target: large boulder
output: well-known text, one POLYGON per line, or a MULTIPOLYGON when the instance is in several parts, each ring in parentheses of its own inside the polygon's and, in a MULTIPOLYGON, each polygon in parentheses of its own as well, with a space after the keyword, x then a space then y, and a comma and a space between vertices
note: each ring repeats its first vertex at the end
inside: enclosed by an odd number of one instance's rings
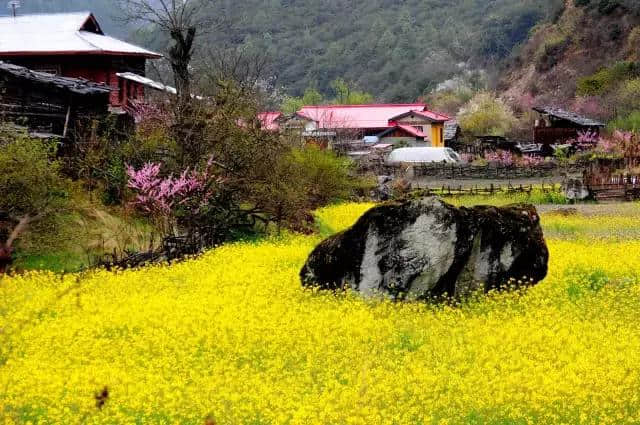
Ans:
POLYGON ((330 237, 315 248, 300 273, 302 284, 332 290, 350 287, 366 296, 383 294, 396 298, 441 298, 447 296, 462 297, 478 290, 487 291, 507 285, 532 285, 546 277, 549 256, 536 209, 530 205, 515 205, 504 207, 479 206, 471 208, 457 208, 434 197, 418 199, 386 203, 369 210, 348 230, 330 237))

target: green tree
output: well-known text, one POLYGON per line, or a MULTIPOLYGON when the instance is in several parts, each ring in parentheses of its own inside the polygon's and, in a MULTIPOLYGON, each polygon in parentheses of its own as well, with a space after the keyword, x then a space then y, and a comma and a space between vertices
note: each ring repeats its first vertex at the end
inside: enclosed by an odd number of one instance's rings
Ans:
POLYGON ((292 114, 299 110, 306 105, 321 105, 325 103, 323 95, 314 88, 307 88, 304 93, 303 97, 286 97, 281 106, 281 110, 286 114, 292 114))
POLYGON ((334 92, 335 97, 332 103, 346 105, 368 104, 373 102, 374 98, 371 94, 355 89, 341 78, 339 78, 331 82, 331 86, 334 92))

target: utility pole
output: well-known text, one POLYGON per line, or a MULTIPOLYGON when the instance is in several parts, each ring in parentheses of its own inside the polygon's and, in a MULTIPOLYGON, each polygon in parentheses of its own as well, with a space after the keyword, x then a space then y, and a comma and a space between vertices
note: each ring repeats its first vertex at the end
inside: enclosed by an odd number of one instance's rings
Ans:
POLYGON ((15 18, 17 15, 17 9, 21 7, 21 5, 20 0, 10 0, 8 4, 8 8, 12 10, 12 16, 15 18))

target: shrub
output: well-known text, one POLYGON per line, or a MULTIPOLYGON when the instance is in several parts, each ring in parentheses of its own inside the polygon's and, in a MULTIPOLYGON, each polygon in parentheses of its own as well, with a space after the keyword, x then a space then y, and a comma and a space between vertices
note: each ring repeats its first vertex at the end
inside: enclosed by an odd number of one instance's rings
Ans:
POLYGON ((640 59, 638 55, 638 47, 640 44, 640 25, 631 30, 627 38, 625 52, 631 59, 638 60, 640 59))
POLYGON ((467 103, 473 96, 473 92, 470 88, 460 87, 455 89, 450 89, 437 91, 430 94, 426 97, 426 101, 430 106, 431 109, 444 113, 455 115, 463 105, 467 103))
POLYGON ((640 110, 640 78, 634 78, 623 83, 618 90, 616 94, 616 102, 618 111, 622 113, 629 113, 635 110, 640 110))
POLYGON ((53 213, 57 213, 67 205, 70 192, 70 183, 59 174, 59 165, 55 159, 55 145, 36 140, 32 140, 24 135, 15 135, 13 140, 0 144, 0 208, 0 220, 4 221, 3 227, 7 229, 6 240, 0 242, 0 256, 6 259, 0 258, 0 274, 3 270, 7 259, 13 250, 13 244, 27 231, 34 222, 49 218, 53 213))
POLYGON ((154 219, 158 228, 162 231, 164 236, 184 236, 196 249, 207 247, 226 241, 237 231, 252 227, 250 218, 253 212, 250 208, 242 208, 234 203, 228 195, 224 179, 215 174, 212 160, 201 170, 185 170, 177 176, 171 175, 161 176, 161 165, 156 163, 148 163, 138 170, 127 166, 127 173, 129 177, 128 185, 137 195, 130 203, 144 214, 154 219))
POLYGON ((640 110, 632 112, 626 116, 616 118, 609 123, 609 129, 613 130, 617 129, 620 130, 636 132, 640 132, 640 110))
POLYGON ((598 10, 601 14, 606 15, 610 14, 614 11, 619 7, 620 7, 620 2, 617 0, 601 0, 598 4, 598 10))
POLYGON ((608 116, 608 112, 606 107, 603 103, 603 99, 599 97, 595 96, 590 96, 586 97, 577 97, 572 105, 572 109, 578 113, 587 116, 601 119, 608 116))
POLYGON ((283 223, 287 222, 297 230, 303 230, 310 225, 311 212, 317 208, 337 201, 349 199, 359 189, 364 189, 367 183, 362 180, 351 175, 353 164, 350 159, 339 156, 332 152, 320 149, 314 146, 294 149, 282 157, 271 174, 271 178, 255 186, 254 203, 267 213, 280 227, 283 223))
POLYGON ((574 139, 568 140, 568 142, 574 145, 577 149, 582 151, 591 149, 595 147, 598 143, 600 139, 598 135, 595 131, 579 131, 578 136, 574 139))
POLYGON ((491 93, 485 92, 480 92, 469 101, 461 110, 458 116, 459 123, 466 133, 472 135, 488 135, 503 136, 511 131, 518 122, 513 112, 508 105, 491 93))
POLYGON ((490 163, 497 164, 503 166, 510 166, 514 165, 515 161, 515 157, 513 153, 506 151, 500 150, 495 152, 490 152, 485 155, 485 159, 490 163))

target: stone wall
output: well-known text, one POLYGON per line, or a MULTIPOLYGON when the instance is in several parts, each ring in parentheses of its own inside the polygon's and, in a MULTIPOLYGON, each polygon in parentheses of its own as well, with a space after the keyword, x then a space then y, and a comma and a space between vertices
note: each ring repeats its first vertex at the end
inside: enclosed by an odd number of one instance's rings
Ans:
POLYGON ((502 166, 492 165, 480 166, 468 164, 453 164, 436 163, 416 166, 413 167, 413 173, 414 177, 432 177, 435 179, 504 179, 539 178, 547 178, 561 175, 580 174, 586 169, 584 164, 573 164, 562 166, 555 163, 551 163, 534 166, 525 167, 519 166, 502 166))

